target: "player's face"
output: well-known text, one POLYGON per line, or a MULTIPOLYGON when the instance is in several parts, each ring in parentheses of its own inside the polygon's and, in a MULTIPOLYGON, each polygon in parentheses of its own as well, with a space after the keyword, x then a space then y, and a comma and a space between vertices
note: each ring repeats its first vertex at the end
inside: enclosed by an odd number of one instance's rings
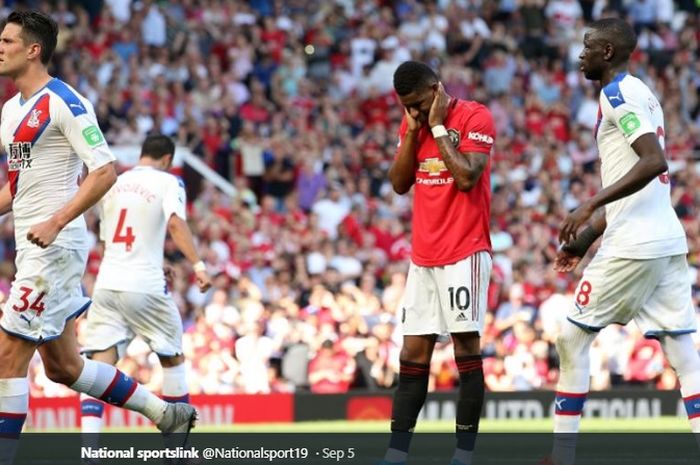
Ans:
POLYGON ((606 43, 595 31, 591 31, 584 34, 583 45, 583 49, 579 56, 580 69, 588 80, 601 80, 604 70, 606 66, 606 62, 604 58, 606 53, 606 43))
POLYGON ((8 23, 4 28, 0 34, 0 75, 12 77, 20 73, 24 68, 27 62, 27 56, 30 47, 25 44, 21 36, 22 26, 12 23, 8 23))
POLYGON ((418 90, 414 91, 404 96, 400 96, 400 100, 402 104, 413 118, 424 124, 427 123, 430 109, 434 98, 436 94, 436 90, 431 86, 418 90))

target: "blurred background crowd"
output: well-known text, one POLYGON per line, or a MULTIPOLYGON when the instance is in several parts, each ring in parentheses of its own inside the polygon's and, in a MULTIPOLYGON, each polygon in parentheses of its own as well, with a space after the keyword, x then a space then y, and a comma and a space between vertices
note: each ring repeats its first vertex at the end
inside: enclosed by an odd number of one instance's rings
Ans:
MULTIPOLYGON (((237 194, 228 197, 185 166, 190 221, 216 285, 203 295, 193 285, 190 267, 169 241, 164 252, 178 273, 171 289, 182 312, 191 393, 259 393, 304 390, 320 393, 387 389, 396 383, 401 336, 396 314, 410 257, 411 195, 397 196, 385 177, 395 151, 402 109, 392 91, 392 75, 398 64, 409 59, 422 60, 437 69, 450 96, 487 103, 496 121, 497 137, 492 156, 492 235, 494 261, 483 347, 486 384, 493 391, 552 388, 558 374, 554 343, 580 273, 558 274, 550 266, 557 249, 556 230, 564 215, 599 189, 599 169, 593 131, 597 114, 597 89, 578 72, 577 59, 587 21, 613 15, 630 19, 640 36, 631 71, 654 89, 665 109, 667 154, 672 172, 673 204, 687 231, 695 305, 700 310, 700 188, 700 17, 695 0, 372 0, 248 0, 124 0, 0 2, 0 15, 22 5, 49 11, 61 27, 52 71, 93 101, 101 127, 111 145, 138 144, 152 131, 170 135, 234 185, 237 194)), ((645 340, 633 324, 605 329, 592 348, 592 390, 634 385, 651 388, 676 388, 676 380, 655 342, 645 340)), ((162 376, 156 358, 141 341, 134 341, 120 367, 157 391, 162 376)), ((431 390, 452 390, 458 381, 449 340, 438 342, 432 368, 431 390)), ((0 226, 0 291, 7 293, 14 273, 12 219, 6 216, 0 226)), ((48 381, 37 358, 31 367, 33 396, 64 395, 70 391, 48 381)), ((100 260, 96 217, 87 215, 95 243, 83 284, 90 295, 100 260)), ((14 93, 11 82, 1 81, 2 102, 14 93)))

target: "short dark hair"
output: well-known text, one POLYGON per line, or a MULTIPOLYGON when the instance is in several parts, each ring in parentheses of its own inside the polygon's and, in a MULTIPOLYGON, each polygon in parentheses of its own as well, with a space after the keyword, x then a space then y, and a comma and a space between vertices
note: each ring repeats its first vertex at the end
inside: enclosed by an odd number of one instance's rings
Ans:
POLYGON ((41 50, 40 60, 44 65, 48 65, 56 48, 58 31, 58 25, 51 17, 41 12, 32 10, 16 10, 11 13, 4 22, 2 26, 12 23, 19 25, 22 29, 21 36, 25 44, 32 43, 39 43, 41 50))
POLYGON ((146 137, 145 141, 143 143, 140 158, 146 157, 158 160, 169 154, 174 155, 175 150, 175 146, 172 140, 167 136, 160 134, 153 134, 146 137))
POLYGON ((398 66, 394 74, 393 81, 394 88, 398 95, 403 96, 415 91, 435 84, 439 81, 437 73, 427 65, 423 63, 414 61, 407 61, 398 66))
POLYGON ((616 51, 620 53, 620 57, 615 62, 627 61, 637 45, 637 37, 631 25, 621 18, 610 17, 598 20, 590 24, 589 27, 598 31, 603 35, 603 37, 615 46, 616 51))

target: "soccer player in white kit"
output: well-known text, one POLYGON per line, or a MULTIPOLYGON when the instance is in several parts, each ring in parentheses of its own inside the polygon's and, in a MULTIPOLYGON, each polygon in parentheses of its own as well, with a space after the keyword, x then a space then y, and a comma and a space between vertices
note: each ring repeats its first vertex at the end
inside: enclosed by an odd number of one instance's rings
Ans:
MULTIPOLYGON (((92 305, 87 315, 86 339, 83 351, 89 358, 114 365, 122 356, 129 342, 138 334, 158 356, 163 368, 162 398, 169 402, 189 402, 182 344, 182 323, 179 311, 168 291, 163 271, 163 252, 167 229, 178 248, 192 264, 199 289, 203 292, 211 287, 211 279, 197 253, 193 238, 186 221, 185 189, 182 180, 166 172, 172 165, 175 147, 171 139, 163 135, 150 135, 144 141, 138 166, 120 175, 116 183, 98 204, 100 220, 100 237, 106 247, 95 285, 92 305)), ((98 433, 102 424, 103 403, 87 396, 81 396, 82 429, 83 433, 98 433)))
POLYGON ((113 157, 98 127, 92 104, 68 85, 48 74, 47 67, 56 45, 58 26, 49 16, 33 11, 15 11, 8 16, 0 34, 0 75, 10 77, 20 92, 4 104, 0 118, 0 138, 8 156, 8 182, 0 191, 0 213, 14 212, 17 271, 0 322, 0 439, 0 463, 11 463, 14 459, 17 441, 27 415, 29 398, 28 365, 35 351, 39 352, 49 379, 110 403, 143 413, 166 433, 188 431, 196 417, 196 411, 186 403, 168 404, 110 365, 80 358, 75 333, 75 320, 91 302, 81 293, 81 279, 85 268, 88 251, 86 226, 82 214, 102 197, 117 180, 113 157), (84 163, 89 172, 81 185, 77 185, 84 163))
MULTIPOLYGON (((684 230, 672 207, 669 180, 664 152, 664 118, 661 106, 651 90, 639 79, 627 73, 628 60, 636 45, 636 37, 631 27, 623 19, 607 18, 594 22, 584 37, 584 48, 580 56, 582 71, 587 79, 600 82, 599 114, 595 132, 601 162, 602 190, 568 215, 562 224, 559 239, 563 245, 555 260, 555 269, 564 272, 572 271, 598 236, 603 235, 600 249, 585 270, 576 290, 568 318, 557 341, 560 364, 560 373, 555 402, 554 433, 577 433, 589 385, 589 348, 599 330, 611 323, 626 324, 633 319, 646 337, 658 339, 669 362, 679 377, 682 394, 693 433, 700 433, 700 360, 690 334, 696 330, 695 314, 691 297, 691 286, 686 258, 687 248, 684 230), (576 232, 601 207, 605 207, 581 233, 576 232)), ((552 456, 542 463, 573 465, 575 451, 575 434, 556 434, 552 456)))

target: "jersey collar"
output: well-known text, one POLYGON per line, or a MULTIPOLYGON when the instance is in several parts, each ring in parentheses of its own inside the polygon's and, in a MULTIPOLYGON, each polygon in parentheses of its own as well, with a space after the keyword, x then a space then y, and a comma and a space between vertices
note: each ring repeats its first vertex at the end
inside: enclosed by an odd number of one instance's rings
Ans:
POLYGON ((623 79, 628 75, 627 71, 623 71, 619 73, 611 80, 611 84, 613 82, 619 82, 623 79))
POLYGON ((30 100, 41 92, 52 82, 56 79, 55 77, 51 79, 48 82, 38 90, 33 93, 27 100, 23 99, 23 98, 20 92, 20 95, 19 102, 22 107, 26 102, 30 100))

